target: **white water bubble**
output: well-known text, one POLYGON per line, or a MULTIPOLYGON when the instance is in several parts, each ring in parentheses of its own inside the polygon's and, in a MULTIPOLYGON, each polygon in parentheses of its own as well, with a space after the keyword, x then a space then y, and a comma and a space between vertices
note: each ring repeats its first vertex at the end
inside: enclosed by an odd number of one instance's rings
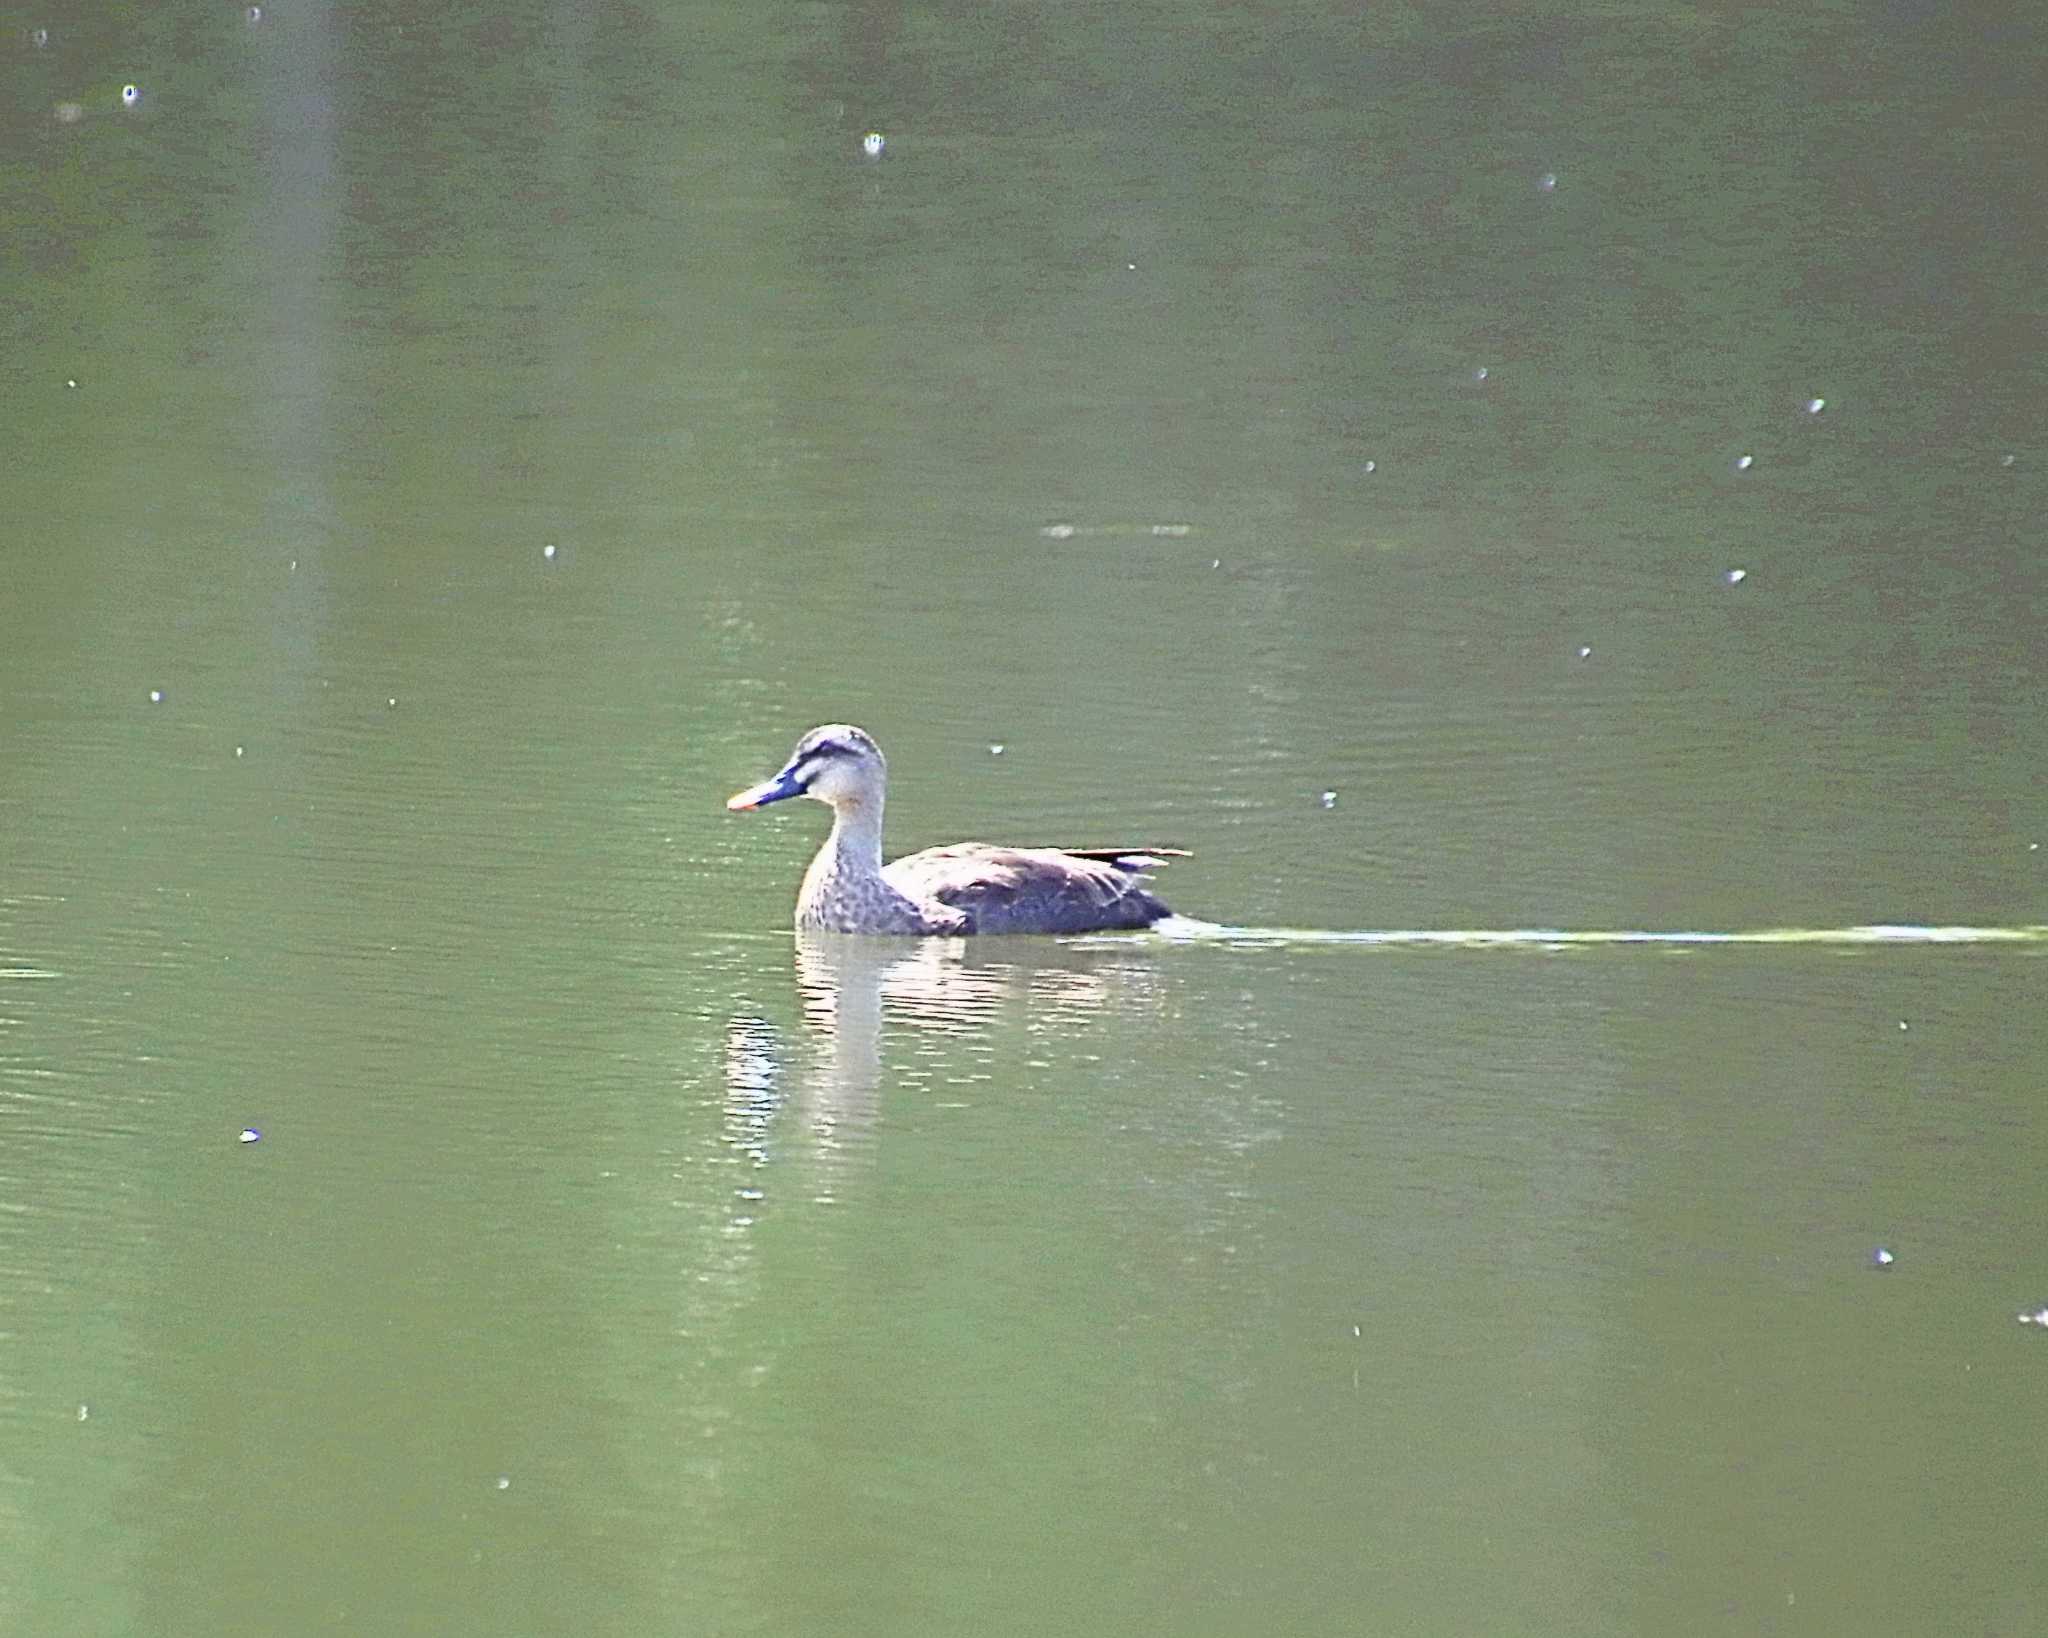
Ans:
POLYGON ((1059 540, 1072 538, 1076 532, 1075 527, 1071 524, 1062 523, 1043 526, 1039 533, 1045 538, 1059 540))

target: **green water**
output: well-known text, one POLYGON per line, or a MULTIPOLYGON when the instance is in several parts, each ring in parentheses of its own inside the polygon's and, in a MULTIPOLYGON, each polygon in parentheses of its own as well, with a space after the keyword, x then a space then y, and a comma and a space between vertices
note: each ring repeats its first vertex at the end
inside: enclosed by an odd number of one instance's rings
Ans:
POLYGON ((8 11, 0 82, 0 1546, 0 1630, 32 1634, 2033 1632, 2047 1620, 2041 1308, 2048 837, 2039 292, 2038 24, 1959 30, 1922 9, 914 7, 355 8, 285 4, 8 11), (722 807, 819 720, 859 721, 889 749, 894 846, 958 839, 1184 846, 1159 883, 1194 937, 909 944, 793 939, 788 911, 824 814, 722 807))

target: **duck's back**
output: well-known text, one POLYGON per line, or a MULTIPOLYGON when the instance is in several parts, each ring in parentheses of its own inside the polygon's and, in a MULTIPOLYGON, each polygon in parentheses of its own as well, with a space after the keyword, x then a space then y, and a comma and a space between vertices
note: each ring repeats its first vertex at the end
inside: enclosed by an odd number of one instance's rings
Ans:
POLYGON ((1135 862, 1118 862, 1125 856, 1088 856, 1051 849, 1011 848, 973 843, 927 849, 885 865, 884 874, 901 892, 918 901, 934 901, 967 915, 976 934, 1065 933, 1146 928, 1171 913, 1146 887, 1135 862))

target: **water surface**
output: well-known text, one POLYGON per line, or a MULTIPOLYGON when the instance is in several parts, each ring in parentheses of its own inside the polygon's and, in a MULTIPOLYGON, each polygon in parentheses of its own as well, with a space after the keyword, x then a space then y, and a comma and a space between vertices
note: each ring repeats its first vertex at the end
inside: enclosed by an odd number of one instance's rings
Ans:
POLYGON ((8 527, 0 549, 0 1622, 26 1633, 1286 1632, 2035 1631, 2048 1611, 2037 1460, 2044 1127, 2041 426, 2036 28, 1954 29, 1910 6, 1781 15, 1681 5, 1494 13, 801 7, 363 9, 264 5, 13 17, 0 79, 8 527), (904 945, 795 940, 787 912, 823 814, 722 809, 817 720, 860 721, 889 749, 891 838, 1185 846, 1160 887, 1202 937, 904 945))

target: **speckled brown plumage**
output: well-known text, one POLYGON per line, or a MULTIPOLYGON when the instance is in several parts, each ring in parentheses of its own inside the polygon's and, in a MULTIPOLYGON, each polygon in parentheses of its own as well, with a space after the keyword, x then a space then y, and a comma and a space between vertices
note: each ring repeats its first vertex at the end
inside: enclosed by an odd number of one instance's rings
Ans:
POLYGON ((747 810, 801 795, 827 803, 834 811, 833 829, 805 874, 794 917, 799 929, 916 936, 1015 933, 1071 933, 1148 927, 1171 913, 1142 880, 1144 870, 1179 850, 1010 848, 972 842, 932 848, 883 864, 880 845, 887 765, 871 736, 851 725, 833 724, 806 733, 782 770, 769 780, 733 796, 727 806, 747 810))

